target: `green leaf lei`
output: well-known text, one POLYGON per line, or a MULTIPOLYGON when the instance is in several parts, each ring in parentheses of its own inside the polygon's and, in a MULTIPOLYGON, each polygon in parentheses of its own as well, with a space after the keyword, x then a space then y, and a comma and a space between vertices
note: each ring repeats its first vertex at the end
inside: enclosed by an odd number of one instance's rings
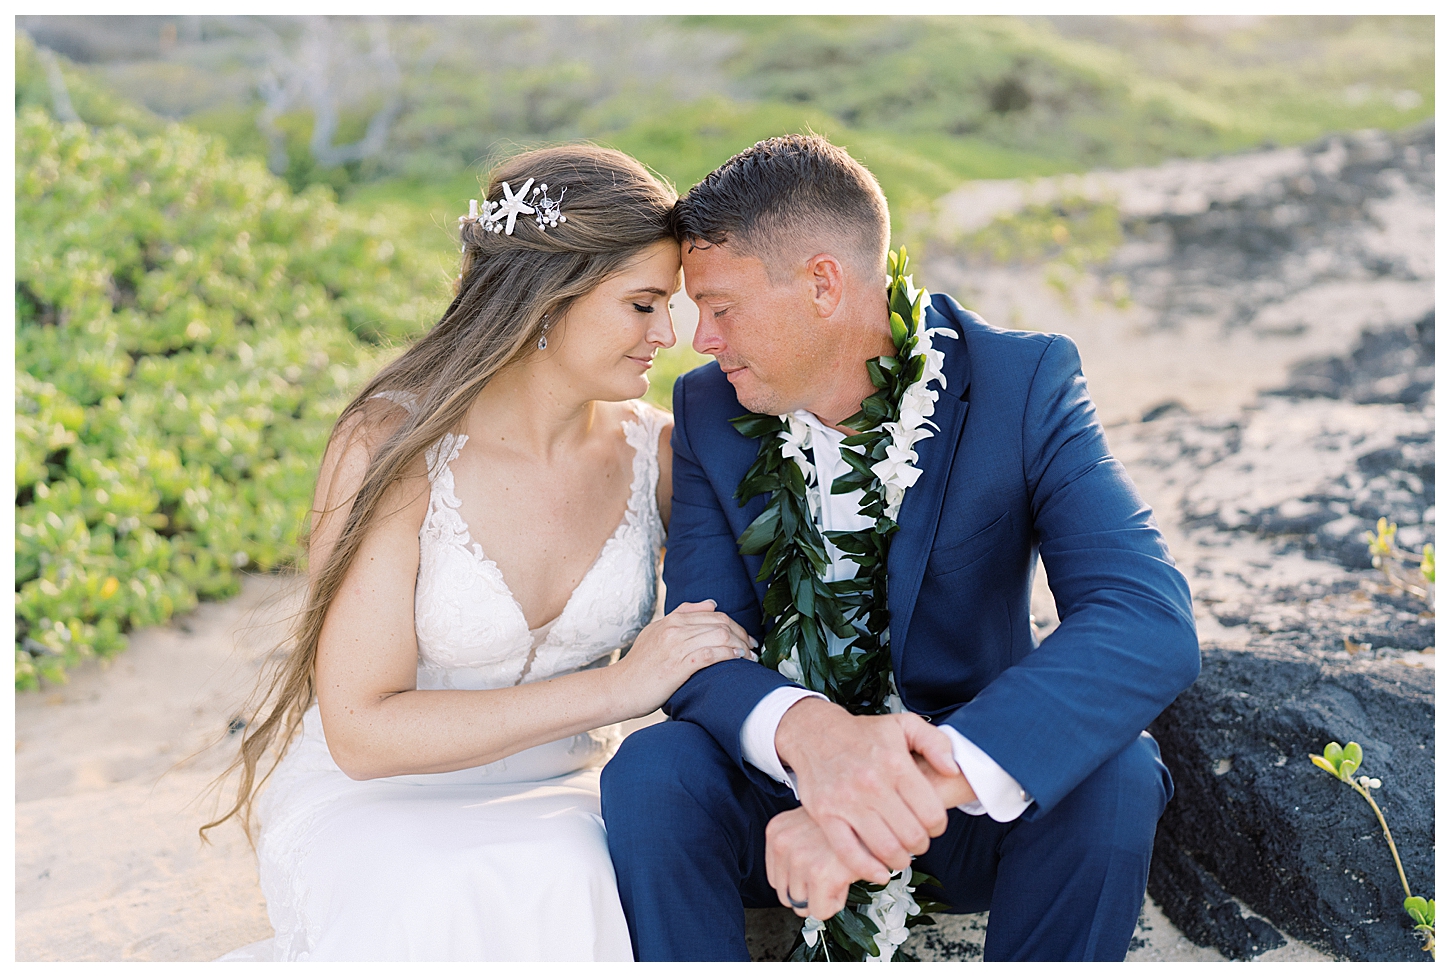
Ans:
MULTIPOLYGON (((784 662, 800 683, 858 715, 887 714, 896 700, 889 642, 887 560, 902 490, 892 495, 872 467, 889 461, 898 437, 886 425, 900 425, 906 392, 927 373, 928 354, 917 349, 923 337, 927 292, 916 290, 906 272, 908 260, 904 249, 889 254, 888 304, 895 355, 870 359, 865 366, 876 390, 842 426, 860 432, 843 440, 841 456, 852 469, 832 482, 832 495, 863 490, 860 513, 876 521, 868 530, 826 533, 831 543, 859 567, 853 578, 831 582, 824 579, 831 562, 821 533, 813 519, 806 473, 782 451, 791 434, 790 417, 751 413, 731 420, 741 434, 760 440, 759 454, 734 493, 741 506, 760 493, 772 493, 766 508, 738 538, 742 555, 765 554, 757 581, 769 581, 764 601, 767 630, 761 653, 762 664, 780 670, 784 662), (843 650, 830 654, 828 632, 849 640, 843 650)), ((927 913, 949 908, 940 903, 913 899, 910 891, 933 878, 910 868, 887 886, 858 882, 850 887, 846 908, 827 921, 808 920, 790 959, 858 961, 886 954, 902 960, 903 929, 934 922, 927 913), (876 940, 885 931, 886 947, 876 940)))
POLYGON ((788 417, 751 413, 730 421, 744 436, 760 439, 759 453, 734 493, 741 505, 760 493, 773 493, 765 509, 738 538, 742 555, 765 554, 757 581, 769 581, 763 605, 768 626, 761 654, 762 664, 774 669, 797 652, 801 684, 858 715, 886 713, 892 686, 887 597, 887 560, 891 538, 899 527, 890 513, 884 486, 871 466, 887 460, 893 436, 882 426, 900 420, 902 400, 908 388, 922 378, 928 358, 917 351, 927 299, 926 291, 916 291, 905 273, 908 261, 904 250, 890 253, 888 295, 892 337, 898 355, 870 359, 865 366, 876 389, 842 425, 859 433, 844 439, 841 455, 852 470, 833 481, 832 495, 863 489, 860 513, 876 521, 870 530, 827 533, 831 542, 859 567, 854 578, 831 582, 823 580, 831 561, 811 513, 806 478, 800 466, 782 453, 782 434, 790 432, 788 417), (827 631, 850 641, 841 654, 829 655, 827 631))

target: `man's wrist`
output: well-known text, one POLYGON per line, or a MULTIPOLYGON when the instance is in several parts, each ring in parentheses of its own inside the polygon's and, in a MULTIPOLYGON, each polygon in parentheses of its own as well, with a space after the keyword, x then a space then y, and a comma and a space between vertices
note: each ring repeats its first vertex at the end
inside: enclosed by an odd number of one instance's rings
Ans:
POLYGON ((740 732, 741 758, 775 780, 795 788, 793 775, 786 771, 776 751, 775 742, 776 732, 783 714, 803 698, 823 698, 820 694, 794 685, 780 686, 765 695, 751 711, 742 724, 740 732))
POLYGON ((802 699, 786 710, 776 728, 775 747, 777 755, 786 769, 793 769, 800 758, 800 746, 805 737, 819 728, 821 723, 828 722, 833 712, 846 713, 841 707, 821 698, 811 697, 802 699))

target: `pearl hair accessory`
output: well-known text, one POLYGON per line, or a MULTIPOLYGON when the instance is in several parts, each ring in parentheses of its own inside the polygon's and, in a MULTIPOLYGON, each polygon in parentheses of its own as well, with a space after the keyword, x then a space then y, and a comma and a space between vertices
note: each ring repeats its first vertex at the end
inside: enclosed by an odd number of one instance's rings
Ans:
POLYGON ((470 200, 469 215, 459 217, 460 230, 464 222, 482 222, 485 231, 512 236, 518 215, 533 215, 537 227, 542 230, 567 222, 567 218, 561 211, 563 197, 568 187, 561 190, 557 198, 550 196, 546 182, 533 187, 534 178, 528 178, 518 192, 514 192, 507 181, 501 184, 503 199, 497 202, 484 200, 481 209, 478 200, 470 200))

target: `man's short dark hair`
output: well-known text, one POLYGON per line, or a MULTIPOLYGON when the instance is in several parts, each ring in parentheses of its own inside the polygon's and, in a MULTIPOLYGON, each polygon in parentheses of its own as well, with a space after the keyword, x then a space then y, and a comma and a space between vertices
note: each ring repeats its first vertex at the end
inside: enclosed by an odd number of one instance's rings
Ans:
POLYGON ((670 226, 677 239, 685 243, 718 245, 727 242, 739 252, 763 259, 774 280, 777 257, 789 260, 796 240, 830 244, 830 250, 861 273, 884 274, 889 235, 889 213, 884 195, 873 175, 841 148, 816 135, 791 134, 763 140, 728 160, 683 196, 674 207, 670 226))

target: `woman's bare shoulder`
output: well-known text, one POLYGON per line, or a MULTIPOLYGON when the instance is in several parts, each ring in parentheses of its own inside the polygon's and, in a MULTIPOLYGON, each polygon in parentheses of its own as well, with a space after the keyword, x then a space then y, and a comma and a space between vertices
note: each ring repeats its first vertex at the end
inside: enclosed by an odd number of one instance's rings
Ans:
MULTIPOLYGON (((328 445, 321 466, 317 489, 317 501, 325 511, 341 506, 348 506, 361 488, 375 456, 385 442, 409 420, 409 410, 395 401, 374 397, 338 421, 328 445)), ((405 468, 401 482, 405 485, 419 478, 426 480, 426 464, 421 451, 405 468)), ((409 490, 408 497, 417 494, 409 490)))

